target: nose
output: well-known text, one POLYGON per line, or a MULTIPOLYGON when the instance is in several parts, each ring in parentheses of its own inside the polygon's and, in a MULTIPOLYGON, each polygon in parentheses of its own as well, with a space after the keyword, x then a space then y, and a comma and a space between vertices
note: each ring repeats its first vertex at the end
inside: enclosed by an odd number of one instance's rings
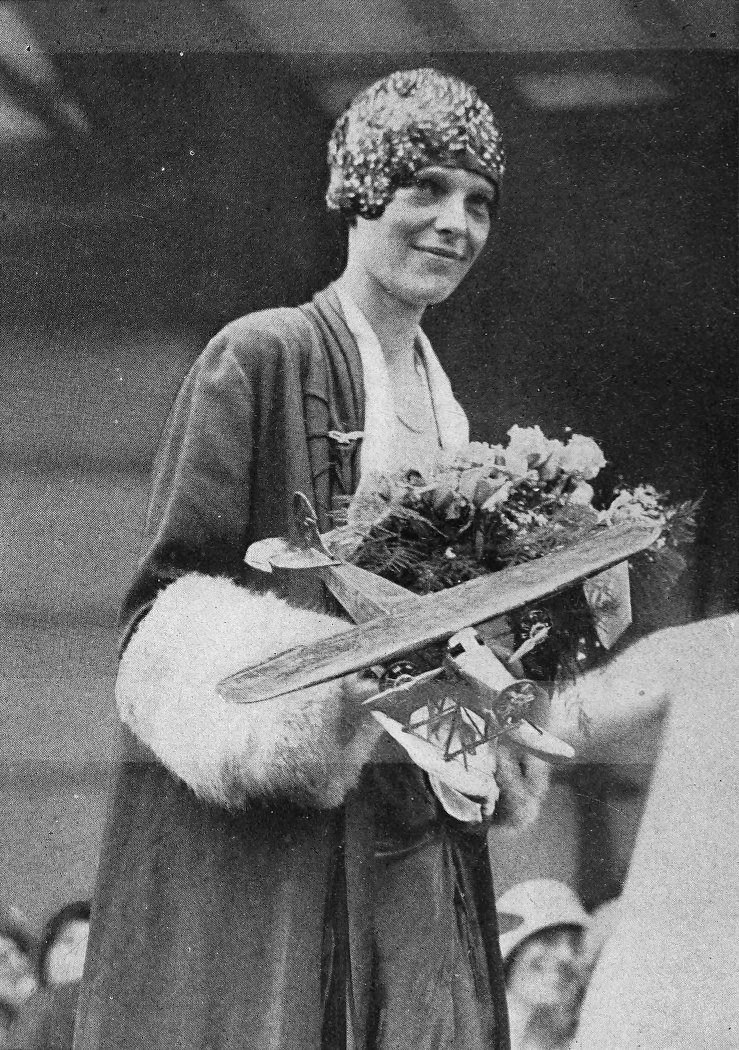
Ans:
POLYGON ((464 194, 460 193, 449 193, 439 202, 439 208, 436 218, 435 225, 438 232, 457 235, 465 235, 468 230, 468 219, 464 194))
POLYGON ((552 947, 552 957, 556 967, 566 972, 575 973, 579 970, 580 955, 578 945, 574 943, 572 938, 568 936, 561 936, 552 947))
POLYGON ((561 968, 571 970, 575 970, 577 957, 576 953, 572 947, 570 946, 562 948, 558 954, 558 963, 561 968))

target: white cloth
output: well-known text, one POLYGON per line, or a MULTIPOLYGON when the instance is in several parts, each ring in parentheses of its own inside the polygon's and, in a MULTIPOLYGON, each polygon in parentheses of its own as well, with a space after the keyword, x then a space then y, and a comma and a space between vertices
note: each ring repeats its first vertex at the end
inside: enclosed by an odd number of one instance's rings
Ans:
MULTIPOLYGON (((335 286, 348 327, 357 344, 362 363, 365 395, 365 420, 360 462, 362 475, 392 473, 398 467, 398 449, 402 447, 405 439, 397 420, 387 366, 379 340, 361 310, 344 289, 335 286)), ((417 331, 417 348, 423 362, 438 430, 441 449, 453 452, 469 443, 469 425, 465 412, 454 397, 450 383, 427 337, 419 327, 417 331)))
POLYGON ((736 613, 651 634, 624 651, 604 668, 602 702, 612 706, 629 697, 637 707, 646 682, 661 682, 670 699, 670 709, 618 912, 618 923, 603 949, 588 988, 572 1050, 730 1050, 738 1046, 739 988, 739 895, 736 888, 739 865, 739 809, 736 804, 736 785, 739 780, 739 724, 736 701, 739 676, 739 617, 736 613))
MULTIPOLYGON (((394 473, 403 462, 400 453, 409 436, 399 428, 386 361, 379 340, 362 311, 346 291, 335 286, 348 328, 356 342, 362 362, 365 397, 365 420, 360 462, 362 480, 377 474, 394 473)), ((441 450, 454 452, 469 443, 469 426, 466 414, 454 397, 450 383, 426 335, 419 326, 417 330, 416 347, 425 369, 441 450)), ((480 805, 439 781, 437 777, 430 775, 431 786, 445 809, 458 820, 479 823, 482 818, 480 805)))

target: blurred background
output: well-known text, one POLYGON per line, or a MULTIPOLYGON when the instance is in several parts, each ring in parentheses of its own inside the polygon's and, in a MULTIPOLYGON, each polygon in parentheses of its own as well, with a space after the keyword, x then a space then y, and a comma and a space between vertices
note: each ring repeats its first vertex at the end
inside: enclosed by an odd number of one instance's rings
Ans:
MULTIPOLYGON (((313 0, 162 0, 158 2, 0 3, 0 242, 1 638, 0 815, 0 900, 20 907, 36 927, 57 905, 92 893, 114 732, 115 623, 119 598, 134 568, 154 448, 177 386, 207 339, 224 323, 254 308, 300 303, 340 272, 343 248, 339 225, 324 212, 325 145, 334 119, 358 89, 394 68, 431 64, 475 82, 500 118, 510 155, 502 207, 489 253, 457 296, 431 313, 426 327, 470 415, 475 438, 498 441, 513 423, 537 424, 553 435, 565 426, 598 439, 612 465, 608 483, 651 481, 675 499, 700 499, 698 536, 686 581, 663 622, 711 616, 737 606, 736 141, 737 56, 733 6, 723 0, 506 0, 313 0)), ((616 766, 586 766, 556 780, 545 815, 532 833, 494 848, 500 890, 522 876, 564 877, 591 906, 617 893, 626 871, 657 744, 649 743, 616 766)))

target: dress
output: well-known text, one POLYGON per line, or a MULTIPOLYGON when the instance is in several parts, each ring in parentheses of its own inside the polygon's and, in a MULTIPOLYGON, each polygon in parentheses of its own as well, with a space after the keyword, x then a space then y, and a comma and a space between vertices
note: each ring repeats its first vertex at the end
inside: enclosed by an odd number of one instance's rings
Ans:
MULTIPOLYGON (((343 1050, 348 1046, 380 1050, 412 1046, 437 1050, 507 1049, 507 1021, 490 866, 485 835, 445 816, 415 766, 386 764, 368 767, 340 805, 311 806, 302 798, 255 797, 229 809, 201 799, 126 728, 122 726, 120 759, 104 838, 74 1050, 246 1050, 343 1050), (442 958, 431 983, 420 960, 442 958), (467 1006, 480 1001, 480 1032, 467 1006)), ((361 361, 331 287, 303 308, 266 311, 230 324, 210 343, 183 385, 167 425, 156 464, 142 561, 121 613, 124 646, 166 586, 194 572, 260 586, 244 569, 243 554, 251 541, 287 532, 291 492, 301 490, 313 498, 323 530, 328 527, 332 499, 358 485, 357 444, 340 436, 361 430, 365 413, 361 361)), ((317 597, 313 583, 292 598, 304 603, 317 597)))

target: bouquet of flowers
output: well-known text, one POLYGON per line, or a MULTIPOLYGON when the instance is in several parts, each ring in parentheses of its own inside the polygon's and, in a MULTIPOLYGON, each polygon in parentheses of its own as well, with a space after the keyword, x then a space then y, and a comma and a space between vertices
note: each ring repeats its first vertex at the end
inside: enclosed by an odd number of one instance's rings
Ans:
POLYGON ((692 538, 695 503, 671 505, 650 485, 618 489, 606 505, 598 506, 592 482, 607 462, 594 439, 573 433, 566 442, 546 437, 539 427, 512 426, 505 446, 474 442, 452 455, 443 454, 402 474, 367 479, 345 509, 345 522, 327 536, 333 549, 345 559, 420 594, 438 590, 567 548, 595 530, 608 528, 628 519, 658 529, 659 537, 652 548, 633 559, 626 580, 626 595, 616 598, 599 587, 579 587, 510 616, 510 627, 516 648, 527 649, 526 675, 550 681, 573 673, 592 660, 602 645, 591 616, 598 602, 629 601, 629 577, 640 602, 664 602, 686 566, 679 548, 692 538), (535 635, 541 639, 541 645, 530 644, 535 635))

